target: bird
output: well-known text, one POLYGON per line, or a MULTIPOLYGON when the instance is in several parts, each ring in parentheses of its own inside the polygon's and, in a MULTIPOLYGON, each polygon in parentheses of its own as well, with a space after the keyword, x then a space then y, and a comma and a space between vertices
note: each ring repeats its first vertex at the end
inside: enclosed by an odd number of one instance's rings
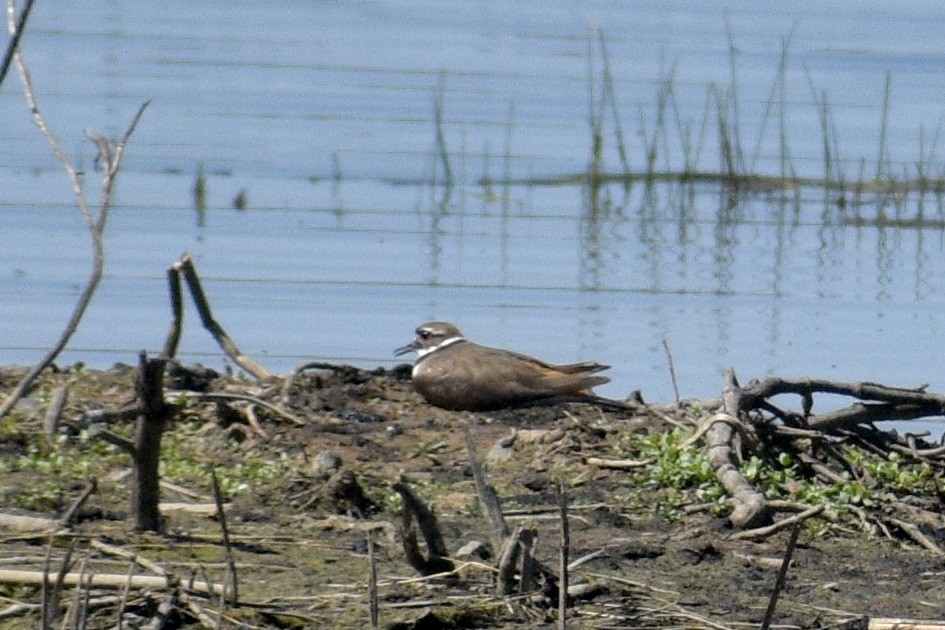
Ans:
POLYGON ((610 365, 594 362, 553 365, 529 356, 508 350, 483 346, 468 340, 455 325, 444 321, 431 321, 416 328, 415 340, 393 351, 397 356, 416 351, 418 358, 411 371, 413 386, 429 403, 448 410, 465 411, 490 411, 553 398, 599 400, 590 389, 608 382, 609 378, 596 373, 609 369, 610 365))

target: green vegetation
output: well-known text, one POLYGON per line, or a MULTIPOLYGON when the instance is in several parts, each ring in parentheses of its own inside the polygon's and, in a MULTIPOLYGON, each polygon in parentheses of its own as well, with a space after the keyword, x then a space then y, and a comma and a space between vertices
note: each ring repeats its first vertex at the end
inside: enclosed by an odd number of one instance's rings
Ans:
MULTIPOLYGON (((739 472, 769 500, 784 500, 810 505, 823 505, 838 517, 827 525, 816 519, 810 523, 827 528, 842 523, 844 517, 857 518, 856 511, 863 506, 892 513, 897 503, 909 497, 937 497, 945 494, 945 481, 935 473, 928 461, 910 458, 896 451, 884 456, 852 446, 848 451, 850 470, 836 471, 836 480, 826 481, 785 452, 769 457, 751 456, 741 463, 739 472)), ((728 510, 726 495, 709 464, 703 444, 685 445, 692 432, 677 429, 646 434, 629 433, 622 435, 617 444, 615 455, 652 463, 632 471, 626 480, 627 491, 617 500, 636 509, 647 505, 664 518, 677 520, 683 517, 687 506, 711 504, 710 512, 723 516, 728 510)))

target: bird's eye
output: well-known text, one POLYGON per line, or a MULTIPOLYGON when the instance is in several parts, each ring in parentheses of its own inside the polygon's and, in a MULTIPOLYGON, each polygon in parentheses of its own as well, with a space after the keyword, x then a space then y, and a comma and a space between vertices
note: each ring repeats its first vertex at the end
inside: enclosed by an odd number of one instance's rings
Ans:
POLYGON ((418 336, 423 339, 427 339, 431 336, 431 332, 425 329, 421 329, 417 331, 418 336))

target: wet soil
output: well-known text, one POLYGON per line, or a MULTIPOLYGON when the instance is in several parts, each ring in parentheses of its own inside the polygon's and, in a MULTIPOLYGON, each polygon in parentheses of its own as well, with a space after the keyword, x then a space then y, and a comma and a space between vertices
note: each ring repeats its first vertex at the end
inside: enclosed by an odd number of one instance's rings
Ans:
MULTIPOLYGON (((279 406, 301 422, 297 424, 256 405, 249 422, 244 402, 168 394, 182 406, 164 438, 164 478, 177 484, 163 489, 164 502, 211 502, 207 471, 244 480, 228 487, 227 519, 239 587, 239 605, 224 607, 226 623, 265 627, 368 628, 369 531, 373 540, 378 581, 380 627, 522 628, 556 624, 557 612, 549 586, 503 599, 495 595, 496 544, 481 509, 466 444, 467 429, 511 526, 527 525, 537 530, 536 558, 556 576, 559 559, 558 483, 564 482, 569 497, 570 560, 586 559, 571 571, 571 584, 587 585, 571 600, 568 615, 572 628, 756 627, 764 617, 790 534, 783 532, 755 540, 737 540, 726 519, 648 481, 637 469, 616 470, 587 464, 588 458, 634 458, 619 447, 626 433, 667 431, 651 418, 574 403, 475 414, 444 411, 427 405, 411 388, 407 367, 388 371, 324 366, 298 375, 289 389, 184 369, 168 379, 168 389, 251 395, 279 406), (433 509, 458 570, 451 577, 421 577, 406 561, 402 541, 401 497, 391 488, 402 479, 433 509), (479 555, 457 554, 470 540, 485 543, 479 555)), ((131 398, 134 369, 126 366, 102 372, 75 368, 50 372, 11 417, 0 422, 0 451, 4 464, 0 493, 0 512, 55 519, 73 502, 93 475, 98 488, 81 509, 78 522, 54 540, 53 571, 73 540, 96 573, 125 574, 129 564, 88 545, 93 539, 134 552, 185 579, 226 580, 226 555, 218 519, 168 508, 163 533, 135 533, 127 525, 129 457, 97 438, 86 420, 91 409, 116 409, 131 398), (66 385, 70 394, 55 438, 42 438, 42 420, 56 387, 66 385)), ((802 530, 774 617, 777 627, 856 628, 878 618, 945 619, 945 561, 911 542, 837 526, 802 530)), ((3 529, 0 562, 41 571, 50 536, 3 529)), ((194 595, 187 606, 178 600, 169 627, 199 627, 216 618, 221 605, 194 595)), ((167 590, 132 592, 123 608, 127 627, 149 622, 167 590)), ((6 583, 0 591, 9 601, 35 605, 42 599, 38 587, 6 583)), ((86 627, 114 627, 119 605, 91 606, 86 627)), ((36 627, 39 613, 35 610, 0 617, 1 627, 36 627)), ((0 394, 11 391, 22 370, 0 370, 0 394)), ((108 429, 129 436, 130 423, 115 422, 108 429)))

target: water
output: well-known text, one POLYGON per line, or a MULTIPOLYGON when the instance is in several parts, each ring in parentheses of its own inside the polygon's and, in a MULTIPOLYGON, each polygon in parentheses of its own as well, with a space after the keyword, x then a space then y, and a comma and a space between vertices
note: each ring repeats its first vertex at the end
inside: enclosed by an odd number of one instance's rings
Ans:
MULTIPOLYGON (((711 397, 721 392, 723 370, 734 366, 742 380, 774 374, 945 388, 937 362, 943 330, 943 229, 856 227, 822 190, 742 196, 733 208, 715 184, 679 188, 610 185, 599 191, 595 206, 581 185, 525 185, 524 180, 582 173, 591 158, 590 103, 602 98, 603 52, 588 32, 605 32, 617 116, 605 109, 603 170, 619 172, 618 123, 633 170, 644 168, 645 140, 655 136, 660 83, 673 72, 675 107, 667 116, 656 167, 680 169, 683 136, 701 140, 696 169, 717 171, 719 152, 714 100, 703 128, 710 84, 734 99, 747 164, 774 176, 781 170, 779 66, 787 44, 783 118, 791 167, 802 176, 824 175, 822 131, 816 100, 827 96, 842 170, 849 179, 875 175, 882 144, 884 84, 892 77, 883 168, 901 178, 913 174, 921 154, 941 169, 942 147, 934 142, 941 119, 944 9, 934 3, 864 3, 842 8, 820 3, 500 3, 343 2, 201 3, 68 2, 39 0, 22 44, 43 112, 85 176, 90 199, 98 199, 93 149, 81 136, 87 126, 117 138, 143 101, 152 101, 129 145, 107 230, 107 276, 63 359, 103 367, 161 347, 169 321, 165 269, 185 251, 192 252, 217 317, 243 351, 277 372, 312 359, 393 366, 392 349, 410 340, 415 325, 432 318, 450 319, 476 340, 564 362, 590 358, 611 363, 613 382, 598 391, 616 397, 640 388, 649 401, 674 398, 663 341, 670 347, 682 396, 711 397), (443 101, 443 135, 454 186, 447 188, 433 120, 437 93, 443 101), (206 211, 196 212, 193 188, 201 169, 206 178, 206 211), (232 208, 241 189, 248 195, 245 211, 232 208)), ((62 171, 30 120, 14 73, 0 89, 0 363, 33 363, 61 329, 90 270, 89 238, 62 171)), ((223 357, 190 309, 186 317, 181 357, 221 367, 223 357)), ((913 218, 920 210, 915 196, 882 211, 913 218)), ((922 210, 928 218, 941 217, 939 201, 929 195, 922 210)), ((857 211, 869 219, 881 210, 870 196, 857 211)))

